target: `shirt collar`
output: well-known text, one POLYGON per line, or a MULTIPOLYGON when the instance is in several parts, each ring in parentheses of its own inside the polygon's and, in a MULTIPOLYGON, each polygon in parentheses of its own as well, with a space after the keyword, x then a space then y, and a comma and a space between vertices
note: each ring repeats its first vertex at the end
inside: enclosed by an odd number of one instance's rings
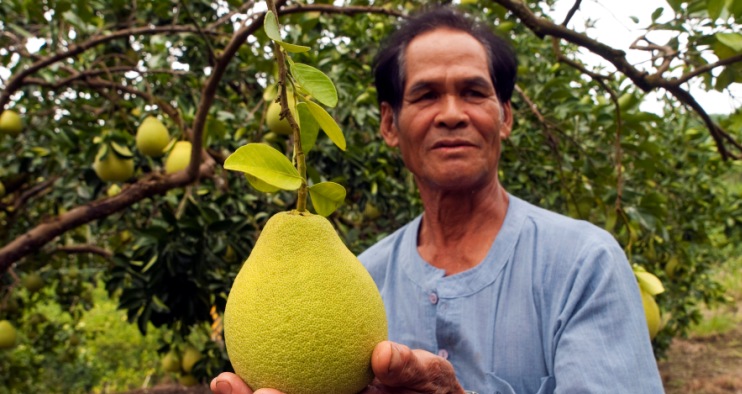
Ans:
POLYGON ((402 244, 404 260, 403 269, 408 277, 419 286, 425 290, 436 291, 439 297, 450 298, 467 296, 477 292, 495 281, 511 258, 526 216, 527 203, 509 194, 509 206, 502 227, 484 260, 474 267, 466 271, 446 277, 444 271, 433 266, 422 259, 417 250, 417 241, 422 215, 414 219, 407 228, 403 236, 402 244))

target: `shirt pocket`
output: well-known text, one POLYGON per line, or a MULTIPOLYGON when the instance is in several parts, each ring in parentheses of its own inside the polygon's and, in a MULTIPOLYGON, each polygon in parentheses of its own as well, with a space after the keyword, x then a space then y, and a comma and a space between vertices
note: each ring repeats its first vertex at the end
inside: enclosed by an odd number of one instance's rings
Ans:
MULTIPOLYGON (((552 394, 555 390, 555 384, 556 382, 554 376, 546 376, 539 379, 534 379, 524 383, 525 387, 519 387, 519 390, 527 393, 544 394, 552 394), (536 391, 532 390, 537 387, 536 391)), ((487 373, 486 385, 486 389, 481 392, 477 392, 480 394, 516 394, 520 392, 515 390, 508 382, 497 376, 493 373, 487 373)))

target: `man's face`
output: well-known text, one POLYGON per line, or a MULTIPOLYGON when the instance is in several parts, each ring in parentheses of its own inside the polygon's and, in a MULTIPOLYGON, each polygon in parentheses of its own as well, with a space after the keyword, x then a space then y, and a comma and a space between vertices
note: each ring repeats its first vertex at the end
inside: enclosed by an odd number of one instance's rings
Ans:
POLYGON ((509 135, 512 123, 510 103, 502 106, 498 100, 489 74, 488 59, 484 48, 475 38, 464 32, 447 29, 436 29, 414 38, 406 48, 404 70, 406 78, 402 105, 396 120, 391 106, 387 103, 381 104, 381 132, 386 142, 391 146, 398 146, 406 166, 416 177, 418 184, 440 190, 458 190, 484 186, 490 182, 497 182, 497 173, 502 139, 509 135))

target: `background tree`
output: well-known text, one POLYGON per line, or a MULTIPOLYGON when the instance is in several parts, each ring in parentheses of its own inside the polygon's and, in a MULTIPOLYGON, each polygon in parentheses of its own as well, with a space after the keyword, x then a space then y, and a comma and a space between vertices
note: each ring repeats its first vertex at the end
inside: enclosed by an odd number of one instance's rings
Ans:
MULTIPOLYGON (((265 116, 277 70, 269 42, 262 30, 264 3, 249 1, 28 1, 8 0, 0 3, 0 109, 20 114, 22 133, 0 138, 0 180, 5 191, 0 206, 0 319, 9 319, 36 336, 54 328, 32 319, 31 308, 42 302, 56 302, 74 318, 91 305, 90 294, 99 280, 144 333, 149 323, 173 333, 163 343, 162 352, 185 346, 192 332, 217 322, 233 279, 251 249, 262 224, 273 213, 293 206, 292 194, 256 192, 241 175, 222 169, 224 158, 246 143, 263 141, 289 153, 288 138, 268 131, 265 116), (146 116, 158 117, 175 140, 191 141, 192 149, 186 171, 164 173, 165 157, 147 157, 135 148, 135 132, 146 116), (120 182, 102 182, 91 166, 99 153, 134 162, 134 175, 120 182), (46 287, 38 294, 22 288, 24 278, 39 274, 46 287)), ((742 0, 668 0, 632 47, 648 57, 640 66, 628 62, 626 53, 593 39, 594 26, 573 26, 572 17, 580 12, 581 0, 575 0, 563 22, 548 17, 557 0, 537 1, 492 0, 460 5, 516 44, 520 60, 519 78, 513 102, 516 126, 504 149, 501 177, 509 191, 543 207, 598 224, 615 234, 632 261, 661 277, 668 291, 657 297, 667 323, 654 343, 659 356, 674 335, 682 335, 691 323, 699 319, 698 304, 722 299, 722 290, 707 274, 740 239, 742 215, 738 189, 732 196, 724 183, 740 174, 742 111, 721 115, 708 114, 689 91, 690 83, 721 91, 742 82, 742 0), (648 92, 660 92, 665 102, 663 116, 642 111, 639 103, 648 92), (578 51, 587 50, 604 58, 612 67, 592 66, 581 61, 578 51), (652 31, 670 32, 671 38, 662 44, 649 39, 652 31), (660 16, 673 15, 669 22, 658 22, 660 16)), ((331 217, 350 249, 357 253, 422 212, 410 175, 378 136, 378 113, 369 65, 380 41, 399 19, 418 9, 420 4, 395 0, 379 5, 369 1, 277 2, 286 40, 313 47, 294 58, 323 70, 337 85, 341 104, 331 112, 347 136, 348 150, 340 152, 323 136, 309 158, 311 182, 333 180, 347 188, 346 203, 331 217)), ((216 324, 213 338, 199 350, 208 355, 193 372, 203 378, 228 367, 216 324)), ((63 345, 68 337, 58 336, 47 348, 63 345)))

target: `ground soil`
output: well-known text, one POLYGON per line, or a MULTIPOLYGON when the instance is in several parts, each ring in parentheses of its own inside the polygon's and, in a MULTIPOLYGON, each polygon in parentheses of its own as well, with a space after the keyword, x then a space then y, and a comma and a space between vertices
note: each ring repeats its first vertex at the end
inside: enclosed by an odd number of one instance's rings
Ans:
POLYGON ((665 389, 668 394, 692 393, 697 394, 724 394, 737 393, 742 394, 742 324, 738 324, 736 328, 725 333, 702 337, 698 336, 685 339, 674 339, 668 353, 667 358, 658 364, 663 378, 665 389))

